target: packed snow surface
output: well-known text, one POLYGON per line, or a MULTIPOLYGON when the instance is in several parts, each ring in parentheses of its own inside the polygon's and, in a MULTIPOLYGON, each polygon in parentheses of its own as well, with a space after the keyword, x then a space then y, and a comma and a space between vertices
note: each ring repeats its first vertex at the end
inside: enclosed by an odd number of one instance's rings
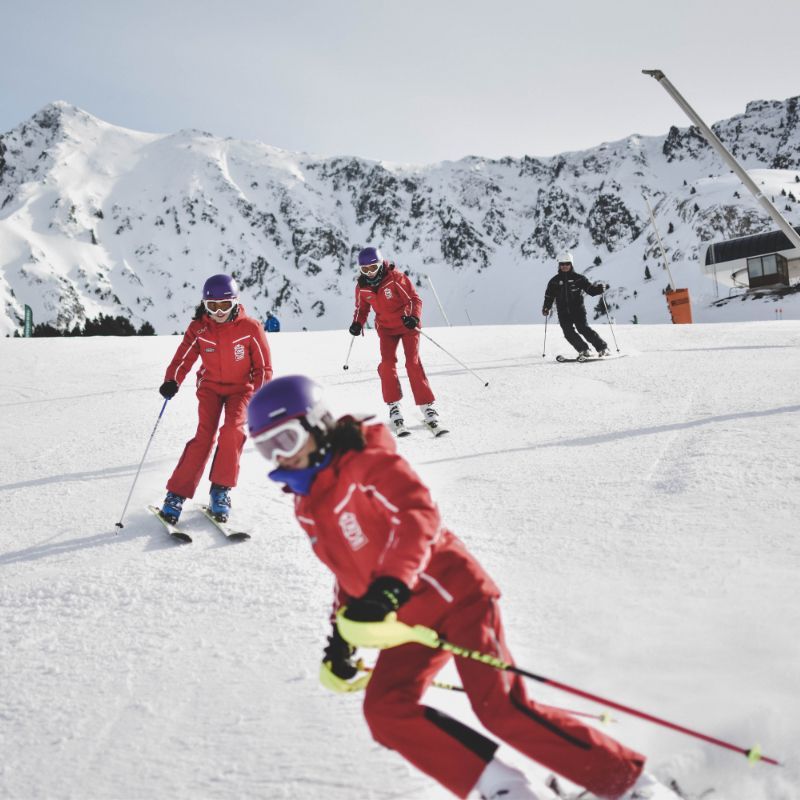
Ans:
MULTIPOLYGON (((500 584, 509 642, 519 666, 746 748, 756 745, 785 766, 749 765, 745 757, 617 712, 605 730, 649 756, 649 769, 694 796, 722 800, 798 800, 800 796, 800 470, 800 321, 619 327, 597 329, 628 357, 585 364, 556 364, 555 353, 570 354, 556 325, 548 327, 547 358, 543 358, 543 325, 426 329, 436 342, 473 368, 473 375, 426 340, 421 349, 449 436, 433 439, 408 396, 403 405, 414 434, 397 444, 434 492, 446 520, 500 584)), ((254 535, 250 542, 230 544, 189 504, 182 523, 195 542, 177 546, 144 507, 163 498, 164 484, 196 423, 191 377, 163 413, 119 532, 115 527, 163 402, 156 390, 179 338, 0 339, 0 516, 0 796, 6 798, 179 799, 438 800, 449 794, 372 740, 361 717, 359 696, 330 695, 316 682, 327 627, 332 581, 294 522, 290 498, 265 477, 268 466, 248 444, 231 519, 254 535)), ((307 373, 324 384, 334 410, 385 413, 376 373, 377 339, 372 331, 354 343, 348 372, 342 369, 351 338, 344 332, 283 333, 270 337, 276 374, 307 373)), ((463 695, 432 687, 425 701, 476 725, 463 695)), ((532 682, 532 696, 569 709, 602 712, 603 707, 532 682)), ((504 747, 504 758, 541 779, 543 769, 504 747)), ((194 502, 207 499, 205 481, 194 502)))

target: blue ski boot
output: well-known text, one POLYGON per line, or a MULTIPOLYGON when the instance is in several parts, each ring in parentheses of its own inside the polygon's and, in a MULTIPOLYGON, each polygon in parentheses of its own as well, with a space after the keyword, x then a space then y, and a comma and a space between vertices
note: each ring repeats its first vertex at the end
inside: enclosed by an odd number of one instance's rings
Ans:
POLYGON ((220 522, 227 522, 231 507, 230 493, 230 488, 216 484, 212 484, 210 492, 210 513, 220 522))
POLYGON ((168 491, 161 509, 161 516, 172 525, 176 525, 179 519, 182 510, 182 506, 185 498, 172 492, 168 491))

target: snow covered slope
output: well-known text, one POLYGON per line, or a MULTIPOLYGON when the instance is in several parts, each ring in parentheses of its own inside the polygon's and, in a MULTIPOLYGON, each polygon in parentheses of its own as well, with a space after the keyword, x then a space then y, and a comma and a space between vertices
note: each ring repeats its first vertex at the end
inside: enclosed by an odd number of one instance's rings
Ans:
MULTIPOLYGON (((354 253, 367 243, 379 245, 412 274, 429 306, 429 321, 441 321, 425 275, 433 279, 451 323, 527 323, 536 317, 557 250, 572 248, 578 269, 612 284, 611 298, 620 322, 669 322, 662 291, 668 283, 644 200, 651 200, 677 285, 691 289, 696 321, 774 319, 776 305, 769 300, 712 306, 711 301, 728 296, 731 281, 706 274, 698 261, 710 241, 772 229, 774 225, 693 128, 673 128, 663 137, 638 136, 548 158, 470 158, 424 166, 404 166, 345 156, 324 158, 187 130, 164 136, 118 128, 60 101, 0 137, 0 335, 19 328, 25 303, 32 307, 35 320, 69 328, 101 313, 126 315, 139 327, 146 319, 161 333, 175 333, 208 275, 224 270, 237 274, 259 317, 274 310, 287 330, 346 328, 352 311, 354 253)), ((714 129, 795 225, 800 223, 800 126, 797 97, 781 101, 755 101, 740 115, 717 124, 714 129)), ((785 318, 800 318, 800 294, 781 300, 785 318)))
MULTIPOLYGON (((800 638, 800 547, 798 543, 800 420, 800 321, 689 326, 620 326, 615 337, 628 357, 607 362, 559 365, 551 357, 569 349, 554 337, 542 359, 542 325, 427 329, 430 335, 491 383, 488 388, 425 341, 421 350, 451 436, 436 440, 418 426, 398 445, 431 486, 447 521, 501 585, 510 646, 522 667, 749 748, 756 743, 787 766, 748 765, 744 757, 619 714, 609 732, 649 755, 651 769, 698 797, 713 786, 713 800, 800 800, 800 638)), ((316 683, 332 587, 328 573, 314 559, 293 517, 290 500, 265 478, 266 465, 248 444, 240 484, 233 493, 235 521, 253 532, 252 541, 231 545, 192 509, 184 517, 195 543, 175 546, 143 506, 162 498, 164 484, 195 424, 195 399, 188 384, 166 408, 119 535, 114 529, 162 403, 156 389, 178 340, 174 337, 0 340, 0 519, 0 797, 86 800, 215 799, 444 800, 445 792, 369 739, 357 696, 331 696, 316 683)), ((311 332, 272 336, 276 373, 306 372, 325 383, 337 410, 385 412, 379 397, 374 333, 355 343, 348 373, 341 369, 350 337, 311 332)), ((426 701, 470 722, 472 718, 462 695, 432 688, 426 701)), ((530 685, 534 697, 572 709, 603 710, 544 686, 530 685)), ((506 758, 536 775, 536 765, 509 751, 506 758)))

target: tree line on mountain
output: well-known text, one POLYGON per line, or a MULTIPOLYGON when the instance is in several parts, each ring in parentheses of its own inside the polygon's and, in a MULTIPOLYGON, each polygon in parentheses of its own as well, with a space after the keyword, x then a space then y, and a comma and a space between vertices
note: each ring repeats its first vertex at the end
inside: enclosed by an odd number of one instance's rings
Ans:
MULTIPOLYGON (((155 335, 155 330, 149 322, 145 321, 138 330, 134 326, 126 317, 101 314, 93 319, 86 320, 83 327, 76 325, 71 329, 65 330, 59 329, 48 323, 43 323, 33 326, 32 337, 65 337, 88 336, 132 336, 136 335, 143 336, 155 335)), ((14 331, 14 338, 20 337, 20 332, 14 331)))

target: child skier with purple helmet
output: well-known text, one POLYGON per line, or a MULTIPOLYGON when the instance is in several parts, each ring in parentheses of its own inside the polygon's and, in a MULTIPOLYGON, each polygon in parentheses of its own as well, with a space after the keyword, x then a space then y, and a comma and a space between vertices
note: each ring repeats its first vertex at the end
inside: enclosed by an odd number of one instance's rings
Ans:
POLYGON ((210 277, 204 284, 201 302, 167 369, 159 392, 166 399, 173 398, 199 356, 202 362, 197 372, 198 424, 194 437, 188 442, 166 486, 167 492, 161 511, 162 517, 173 525, 177 523, 185 499, 193 497, 217 437, 219 422, 224 408, 225 415, 211 467, 210 512, 219 522, 227 522, 231 506, 230 491, 237 483, 240 457, 246 438, 244 431, 247 405, 253 393, 272 377, 271 356, 265 333, 259 321, 248 316, 239 301, 237 283, 230 275, 218 274, 210 277))
POLYGON ((268 476, 295 496, 295 516, 316 556, 336 578, 333 624, 319 670, 321 685, 337 693, 364 692, 363 712, 374 739, 432 777, 457 797, 479 796, 485 800, 558 800, 552 789, 529 781, 522 771, 505 763, 496 753, 500 740, 590 792, 578 796, 616 800, 678 800, 678 796, 643 771, 646 758, 566 711, 542 704, 529 696, 521 677, 488 667, 477 659, 460 659, 456 665, 473 710, 494 739, 422 702, 423 694, 452 654, 415 643, 392 643, 380 632, 395 621, 444 631, 462 647, 513 663, 507 647, 499 607, 500 589, 455 534, 444 526, 428 487, 397 451, 397 443, 384 425, 370 424, 353 416, 333 417, 320 386, 304 375, 279 376, 254 394, 248 408, 248 429, 256 450, 275 466, 268 476), (383 647, 372 671, 361 669, 356 647, 383 647))

